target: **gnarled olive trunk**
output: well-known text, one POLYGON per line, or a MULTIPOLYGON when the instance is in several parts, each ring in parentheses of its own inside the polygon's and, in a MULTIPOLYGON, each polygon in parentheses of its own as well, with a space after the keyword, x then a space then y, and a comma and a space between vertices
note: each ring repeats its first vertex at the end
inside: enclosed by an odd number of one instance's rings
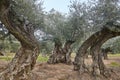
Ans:
POLYGON ((74 42, 75 41, 66 41, 66 42, 63 48, 63 53, 65 53, 65 63, 67 64, 71 64, 72 63, 71 59, 71 55, 72 51, 71 46, 74 42))
POLYGON ((81 73, 85 71, 86 70, 86 66, 85 65, 84 60, 86 56, 87 51, 90 46, 94 44, 94 42, 98 41, 97 40, 101 35, 101 33, 105 32, 105 29, 102 29, 102 30, 95 33, 91 36, 82 44, 77 53, 74 61, 74 70, 76 70, 80 72, 81 73))
POLYGON ((108 29, 107 31, 107 28, 105 32, 101 34, 101 38, 100 36, 97 41, 91 46, 91 50, 93 62, 93 75, 101 74, 107 77, 109 76, 108 73, 108 72, 103 62, 101 54, 101 50, 100 50, 102 45, 108 40, 111 38, 115 37, 120 35, 120 33, 119 32, 115 32, 111 31, 108 29))
POLYGON ((65 56, 64 58, 65 55, 62 50, 62 44, 59 40, 59 42, 55 42, 54 47, 54 48, 51 55, 50 56, 48 61, 46 61, 50 64, 60 63, 65 61, 65 56))
POLYGON ((62 43, 61 42, 57 43, 55 41, 55 46, 53 51, 50 57, 49 58, 48 63, 52 64, 59 63, 63 63, 70 64, 71 63, 71 59, 69 58, 71 58, 71 54, 72 50, 71 49, 71 44, 74 42, 72 41, 66 41, 66 42, 63 48, 62 47, 62 43))
POLYGON ((31 48, 21 47, 18 51, 15 56, 9 64, 7 68, 7 69, 2 72, 1 72, 0 76, 0 80, 32 80, 28 78, 30 78, 30 76, 32 76, 30 72, 33 68, 36 62, 37 57, 38 55, 38 51, 37 47, 32 49, 31 48))
POLYGON ((93 45, 92 45, 90 50, 92 55, 93 65, 92 63, 93 69, 93 75, 97 75, 100 74, 99 66, 100 67, 102 68, 105 69, 105 65, 103 63, 101 54, 101 50, 100 50, 103 43, 105 42, 103 40, 105 37, 106 39, 109 34, 107 30, 105 30, 102 34, 101 32, 101 36, 97 39, 96 43, 95 41, 93 45), (99 63, 100 63, 100 64, 99 65, 99 63))
POLYGON ((102 61, 101 54, 98 53, 100 53, 100 49, 103 43, 109 39, 116 36, 119 36, 120 34, 119 32, 110 31, 108 28, 104 27, 101 29, 101 30, 95 33, 91 36, 83 43, 79 49, 75 58, 74 65, 74 70, 76 70, 80 72, 81 73, 85 71, 86 71, 86 66, 84 62, 85 56, 86 56, 86 52, 89 47, 91 47, 91 51, 93 62, 93 74, 96 74, 100 71, 101 74, 103 74, 105 67, 103 62, 102 61))
POLYGON ((0 73, 0 80, 30 80, 29 78, 31 71, 33 68, 36 62, 36 60, 38 56, 39 52, 38 53, 39 47, 37 40, 35 39, 34 32, 34 26, 30 23, 26 23, 26 21, 23 16, 22 19, 22 20, 18 17, 21 17, 17 15, 11 7, 13 7, 9 4, 11 4, 11 0, 1 0, 0 3, 0 21, 2 22, 12 35, 14 35, 17 40, 20 41, 21 45, 21 47, 18 51, 15 56, 9 64, 9 65, 5 70, 0 73))

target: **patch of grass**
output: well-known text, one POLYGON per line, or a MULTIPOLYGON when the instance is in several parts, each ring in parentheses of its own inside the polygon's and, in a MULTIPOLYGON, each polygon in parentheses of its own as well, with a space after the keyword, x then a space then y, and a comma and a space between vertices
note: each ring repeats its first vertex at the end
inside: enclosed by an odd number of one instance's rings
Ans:
POLYGON ((12 57, 10 56, 0 56, 0 60, 8 61, 12 60, 12 57))
MULTIPOLYGON (((49 57, 47 56, 45 57, 41 55, 39 55, 37 59, 38 62, 47 62, 47 61, 49 57)), ((9 56, 0 56, 0 60, 7 61, 8 61, 12 60, 13 56, 13 55, 9 56)))
POLYGON ((120 53, 116 53, 118 54, 110 54, 107 56, 112 57, 120 57, 120 53))
POLYGON ((39 55, 37 59, 38 62, 47 62, 49 57, 47 55, 46 57, 39 55))
POLYGON ((116 62, 112 62, 111 61, 110 66, 115 67, 120 67, 120 64, 116 62))

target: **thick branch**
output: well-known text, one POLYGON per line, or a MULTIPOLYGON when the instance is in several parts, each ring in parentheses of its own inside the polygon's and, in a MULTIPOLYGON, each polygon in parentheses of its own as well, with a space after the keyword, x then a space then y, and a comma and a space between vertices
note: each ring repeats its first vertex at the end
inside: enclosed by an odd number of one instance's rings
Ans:
POLYGON ((35 39, 34 34, 34 26, 30 23, 26 23, 26 21, 23 16, 21 21, 20 16, 17 15, 19 14, 16 14, 10 5, 11 4, 10 1, 6 0, 1 0, 3 1, 1 5, 2 8, 0 8, 0 12, 1 16, 0 14, 0 20, 1 20, 4 25, 5 23, 5 26, 10 32, 12 34, 21 42, 22 46, 26 46, 27 47, 26 45, 29 45, 31 47, 35 47, 37 42, 35 39))

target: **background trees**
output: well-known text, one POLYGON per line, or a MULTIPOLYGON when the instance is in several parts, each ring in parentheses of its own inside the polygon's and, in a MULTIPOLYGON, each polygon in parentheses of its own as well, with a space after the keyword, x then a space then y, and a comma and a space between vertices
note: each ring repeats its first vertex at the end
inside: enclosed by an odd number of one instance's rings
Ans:
POLYGON ((65 62, 69 62, 70 60, 71 59, 67 59, 67 54, 69 57, 72 51, 71 47, 73 43, 78 42, 80 41, 84 34, 84 33, 86 26, 85 22, 88 23, 85 21, 85 17, 86 11, 84 10, 85 8, 85 4, 83 7, 80 2, 75 2, 73 1, 70 6, 70 11, 69 15, 65 16, 61 16, 59 12, 59 15, 57 11, 56 13, 53 8, 51 11, 52 13, 51 17, 55 19, 49 19, 52 21, 48 21, 52 23, 50 25, 49 23, 49 28, 48 32, 49 30, 53 29, 55 33, 54 34, 52 30, 53 35, 51 36, 55 39, 53 40, 56 41, 55 46, 60 48, 55 48, 53 52, 54 52, 51 56, 49 60, 49 63, 53 63, 62 62, 60 61, 65 62), (60 55, 58 57, 58 58, 54 56, 58 56, 56 54, 60 55), (53 22, 52 28, 51 26, 51 29, 50 28, 50 27, 53 22), (77 7, 77 4, 81 6, 77 7), (52 58, 54 57, 55 59, 52 58), (54 12, 54 16, 53 14, 54 12), (83 30, 84 28, 84 32, 83 30), (62 60, 61 58, 62 56, 62 60), (58 32, 55 32, 56 31, 58 32), (57 46, 58 45, 60 46, 57 46), (59 50, 56 50, 57 49, 59 50), (58 52, 60 53, 57 53, 58 52))

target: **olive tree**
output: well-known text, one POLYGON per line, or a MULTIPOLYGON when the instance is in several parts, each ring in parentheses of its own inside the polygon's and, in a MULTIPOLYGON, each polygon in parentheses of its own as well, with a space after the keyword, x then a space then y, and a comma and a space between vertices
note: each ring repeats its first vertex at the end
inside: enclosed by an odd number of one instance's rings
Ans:
POLYGON ((76 15, 76 11, 75 13, 73 8, 72 8, 73 6, 71 5, 71 10, 69 14, 70 15, 64 15, 63 13, 63 16, 60 12, 56 11, 53 9, 47 14, 46 23, 47 27, 46 28, 46 32, 51 35, 52 39, 54 43, 54 48, 52 52, 52 54, 49 59, 48 62, 48 63, 52 63, 52 64, 56 63, 60 63, 60 62, 69 64, 70 62, 71 64, 71 60, 70 56, 72 52, 72 44, 76 42, 79 38, 80 37, 84 36, 83 35, 82 27, 85 26, 81 23, 85 21, 83 19, 83 16, 79 15, 78 12, 76 15))
POLYGON ((12 60, 8 65, 6 69, 5 70, 1 72, 0 77, 1 80, 30 80, 28 76, 30 75, 30 72, 33 68, 36 62, 36 60, 39 54, 39 45, 34 35, 35 28, 34 23, 35 22, 31 20, 35 20, 35 17, 31 18, 30 19, 31 15, 35 15, 33 14, 35 13, 31 12, 36 10, 34 9, 38 7, 35 7, 34 0, 24 0, 26 1, 20 0, 15 0, 17 1, 9 0, 1 0, 0 3, 0 21, 4 24, 6 28, 11 34, 15 36, 16 39, 20 42, 21 46, 20 48, 12 60), (28 8, 33 10, 30 11, 26 11, 29 9, 28 8), (25 16, 25 12, 30 13, 26 15, 25 16), (32 21, 33 23, 33 24, 31 23, 32 21))
POLYGON ((96 29, 97 29, 95 33, 92 34, 94 35, 92 35, 85 41, 84 42, 79 49, 75 58, 74 65, 75 65, 74 68, 76 70, 80 70, 78 71, 82 72, 86 71, 86 69, 88 70, 84 62, 85 59, 84 59, 86 52, 88 49, 89 47, 90 49, 90 51, 92 55, 93 64, 92 65, 92 69, 93 67, 92 71, 93 75, 101 74, 105 76, 107 72, 106 68, 103 62, 101 57, 101 53, 100 51, 101 47, 103 44, 104 43, 109 39, 120 35, 119 31, 120 27, 118 23, 119 19, 119 9, 117 4, 118 4, 117 0, 113 1, 107 0, 98 0, 95 4, 91 5, 90 9, 88 13, 90 13, 88 17, 89 17, 90 26, 96 29), (100 70, 100 73, 97 71, 100 70))

